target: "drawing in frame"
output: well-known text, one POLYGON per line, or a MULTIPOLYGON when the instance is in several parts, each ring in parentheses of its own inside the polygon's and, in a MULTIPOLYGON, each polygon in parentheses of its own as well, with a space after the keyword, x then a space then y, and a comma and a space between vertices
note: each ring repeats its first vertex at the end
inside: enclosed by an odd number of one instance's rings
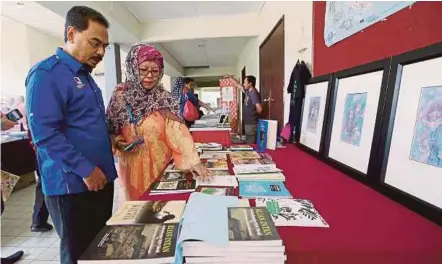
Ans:
POLYGON ((387 97, 387 101, 380 140, 384 142, 378 153, 379 173, 379 180, 383 186, 395 193, 400 202, 421 214, 442 224, 442 42, 415 51, 409 52, 393 57, 387 97))
POLYGON ((368 183, 372 183, 371 178, 366 176, 371 174, 376 168, 375 157, 379 144, 379 137, 382 120, 382 110, 384 106, 388 77, 390 66, 390 59, 385 59, 338 72, 333 75, 333 85, 331 91, 330 102, 324 146, 324 157, 330 164, 351 176, 361 181, 368 183))
POLYGON ((303 106, 301 124, 301 132, 298 146, 305 151, 316 156, 320 155, 322 153, 324 141, 324 137, 327 117, 327 110, 329 106, 329 101, 333 78, 332 74, 325 75, 312 78, 306 86, 305 91, 305 96, 303 106))

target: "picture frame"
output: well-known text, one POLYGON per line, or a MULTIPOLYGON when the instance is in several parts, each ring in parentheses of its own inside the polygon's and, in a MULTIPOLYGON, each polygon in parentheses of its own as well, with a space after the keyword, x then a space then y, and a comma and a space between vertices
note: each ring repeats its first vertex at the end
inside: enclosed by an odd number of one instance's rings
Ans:
POLYGON ((332 88, 333 78, 333 73, 312 78, 306 86, 305 91, 305 97, 303 103, 301 122, 301 129, 299 141, 296 142, 298 147, 302 150, 316 157, 321 157, 323 152, 324 142, 326 130, 326 125, 329 112, 328 112, 330 101, 330 96, 332 88))
POLYGON ((380 143, 379 138, 387 89, 391 58, 381 60, 338 72, 333 75, 332 86, 328 111, 327 122, 323 151, 323 158, 329 164, 357 180, 372 186, 376 185, 368 175, 372 175, 376 170, 376 161, 375 157, 380 143))
POLYGON ((392 57, 391 70, 386 98, 386 106, 384 111, 380 137, 381 145, 377 154, 378 171, 374 173, 374 180, 380 183, 382 190, 386 195, 425 217, 442 225, 442 141, 442 102, 442 77, 440 69, 442 69, 442 42, 433 45, 392 57))

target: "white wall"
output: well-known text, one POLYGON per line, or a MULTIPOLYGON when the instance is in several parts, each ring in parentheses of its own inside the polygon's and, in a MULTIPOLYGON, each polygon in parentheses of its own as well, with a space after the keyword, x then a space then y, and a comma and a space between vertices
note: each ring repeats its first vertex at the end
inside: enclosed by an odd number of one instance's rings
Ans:
POLYGON ((313 2, 299 1, 300 2, 290 1, 284 2, 277 1, 273 2, 266 2, 258 18, 259 27, 259 34, 257 38, 249 41, 243 51, 238 61, 237 68, 237 76, 241 76, 241 70, 245 64, 247 75, 255 75, 259 80, 259 46, 267 36, 282 16, 284 15, 285 35, 285 47, 284 51, 285 55, 284 70, 284 94, 285 98, 284 107, 284 122, 287 122, 289 115, 290 96, 286 92, 286 87, 290 79, 291 72, 298 59, 303 60, 310 66, 312 62, 313 36, 313 2), (306 48, 304 51, 300 51, 306 48))
POLYGON ((29 62, 31 66, 50 56, 54 54, 57 48, 63 46, 63 39, 39 31, 33 28, 26 26, 27 30, 27 40, 28 46, 27 46, 29 54, 29 62))
POLYGON ((1 88, 2 96, 6 97, 11 96, 25 95, 25 79, 31 67, 36 63, 54 54, 56 48, 63 44, 62 38, 57 38, 41 32, 35 29, 5 17, 1 16, 1 64, 1 88))
POLYGON ((25 25, 1 16, 1 53, 0 57, 1 73, 1 92, 4 97, 23 95, 25 94, 25 79, 29 70, 29 61, 30 61, 28 49, 27 34, 27 29, 25 25))

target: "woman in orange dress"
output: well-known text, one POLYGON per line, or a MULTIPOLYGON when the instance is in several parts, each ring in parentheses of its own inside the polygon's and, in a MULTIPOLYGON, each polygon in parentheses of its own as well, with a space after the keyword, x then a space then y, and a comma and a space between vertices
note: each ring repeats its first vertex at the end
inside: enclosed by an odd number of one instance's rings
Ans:
POLYGON ((126 82, 117 85, 108 107, 107 112, 108 123, 114 144, 119 156, 119 174, 120 186, 123 190, 125 200, 137 200, 149 188, 150 184, 162 174, 172 158, 179 169, 192 172, 195 176, 210 177, 211 173, 201 163, 191 135, 179 113, 179 106, 170 93, 164 89, 160 82, 162 78, 164 69, 163 57, 160 52, 153 47, 145 44, 136 44, 130 49, 126 59, 126 82), (135 142, 141 142, 132 150, 124 150, 128 145, 135 142))

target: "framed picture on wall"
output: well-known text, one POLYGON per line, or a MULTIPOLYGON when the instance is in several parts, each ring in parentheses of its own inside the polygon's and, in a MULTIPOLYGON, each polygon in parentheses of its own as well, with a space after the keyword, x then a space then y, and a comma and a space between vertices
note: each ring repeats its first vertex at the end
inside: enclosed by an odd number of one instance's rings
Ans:
POLYGON ((391 70, 383 125, 380 139, 383 143, 379 153, 380 173, 380 181, 387 187, 396 191, 409 198, 407 202, 414 203, 414 207, 422 212, 427 210, 427 215, 431 215, 442 223, 442 75, 442 42, 425 48, 393 57, 391 70))
POLYGON ((382 111, 386 93, 388 76, 390 64, 390 59, 386 59, 335 73, 333 79, 333 85, 331 94, 326 136, 324 146, 324 156, 331 164, 353 177, 367 181, 370 179, 364 177, 370 173, 369 170, 375 169, 374 157, 378 148, 380 129, 382 118, 382 111))
POLYGON ((315 155, 322 153, 325 131, 325 122, 327 119, 327 113, 326 111, 329 107, 329 98, 332 87, 333 75, 330 74, 313 78, 311 80, 306 86, 305 91, 305 96, 303 104, 301 127, 301 131, 299 145, 303 150, 315 155))

